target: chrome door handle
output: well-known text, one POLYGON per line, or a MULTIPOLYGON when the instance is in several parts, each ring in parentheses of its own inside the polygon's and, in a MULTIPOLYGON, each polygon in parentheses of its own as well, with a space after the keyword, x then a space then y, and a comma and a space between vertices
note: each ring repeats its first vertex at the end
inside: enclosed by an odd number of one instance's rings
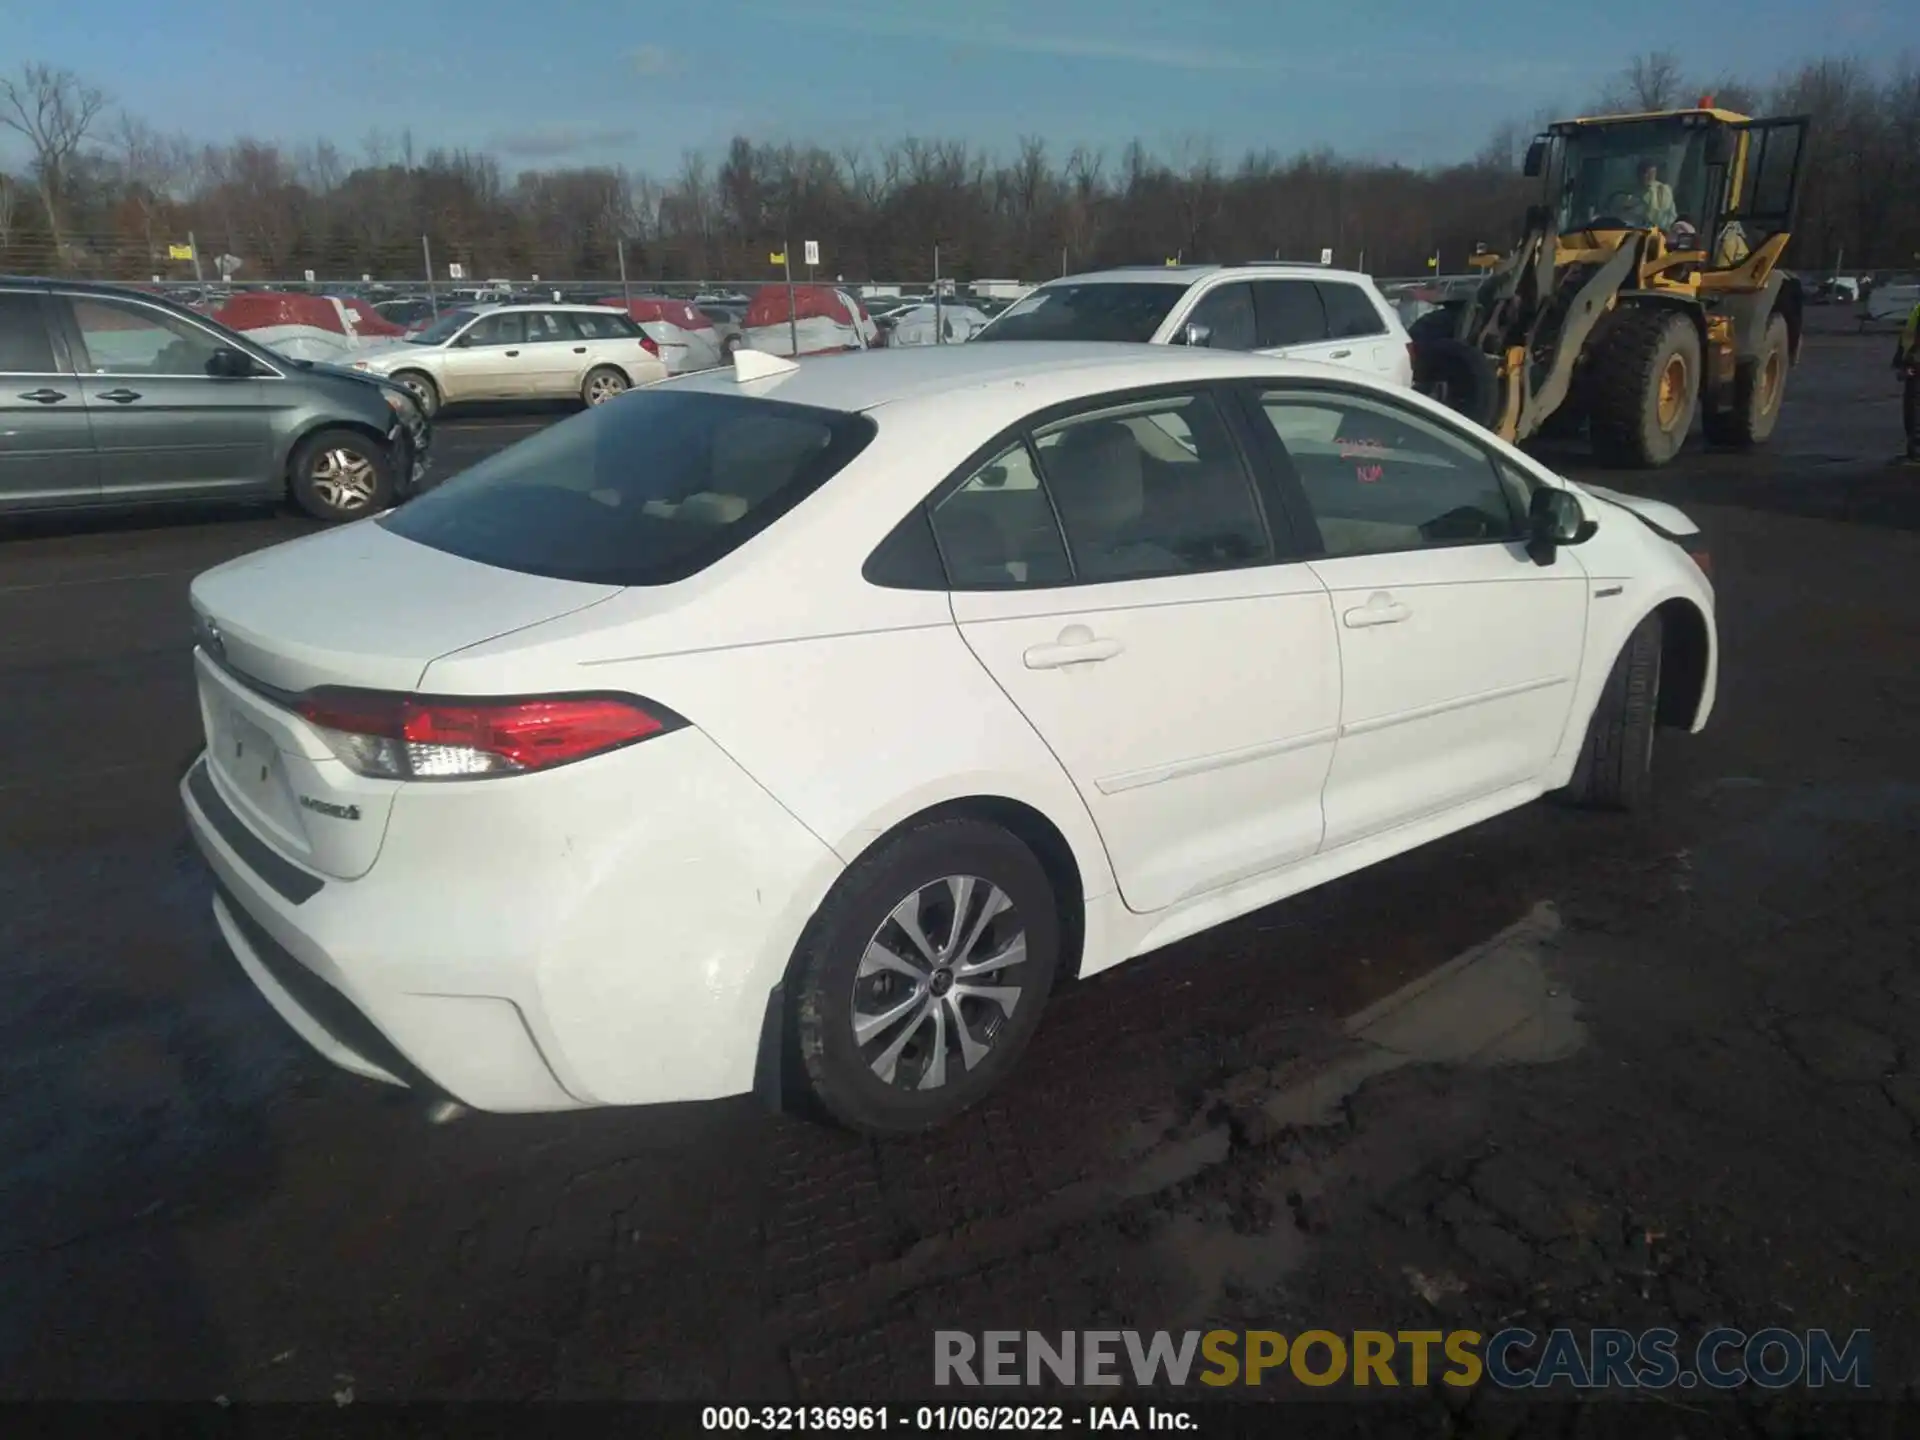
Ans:
POLYGON ((126 404, 141 398, 139 393, 123 388, 99 393, 96 398, 122 404, 126 404))
POLYGON ((1028 669, 1053 669, 1079 663, 1088 663, 1109 659, 1121 653, 1125 646, 1116 639, 1096 637, 1087 626, 1071 625, 1062 630, 1056 642, 1028 647, 1023 654, 1023 662, 1028 669))
POLYGON ((65 394, 45 387, 27 392, 21 392, 18 398, 44 404, 54 404, 67 398, 65 394))
POLYGON ((1343 612, 1343 623, 1348 628, 1365 628, 1402 622, 1410 618, 1411 612, 1408 607, 1397 602, 1386 592, 1374 592, 1365 606, 1352 608, 1343 612))

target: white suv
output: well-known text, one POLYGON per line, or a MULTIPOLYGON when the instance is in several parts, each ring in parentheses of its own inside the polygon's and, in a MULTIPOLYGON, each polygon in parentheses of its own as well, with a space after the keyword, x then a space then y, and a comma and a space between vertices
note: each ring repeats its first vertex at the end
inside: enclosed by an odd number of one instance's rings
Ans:
POLYGON ((1200 344, 1216 349, 1256 352, 1347 366, 1410 389, 1413 382, 1409 337, 1397 315, 1367 275, 1318 266, 1262 262, 1258 265, 1133 267, 1067 277, 1043 284, 974 335, 971 343, 1004 340, 1126 341, 1165 344, 1200 344))

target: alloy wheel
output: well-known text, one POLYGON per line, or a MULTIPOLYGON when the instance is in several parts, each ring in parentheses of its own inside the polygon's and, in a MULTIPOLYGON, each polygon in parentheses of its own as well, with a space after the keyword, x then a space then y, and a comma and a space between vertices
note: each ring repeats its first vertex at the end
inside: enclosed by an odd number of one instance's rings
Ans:
POLYGON ((628 387, 625 381, 617 375, 609 374, 595 375, 588 383, 587 402, 590 406, 597 406, 625 392, 628 387))
POLYGON ((934 1091, 985 1063, 1024 994, 1028 935, 1011 900, 998 886, 975 876, 953 875, 926 884, 898 902, 868 941, 855 978, 851 1022, 856 1049, 878 1080, 897 1089, 934 1091))
POLYGON ((330 510, 342 514, 367 509, 372 503, 378 490, 378 476, 373 462, 365 456, 343 446, 321 451, 313 463, 311 483, 315 497, 330 510))

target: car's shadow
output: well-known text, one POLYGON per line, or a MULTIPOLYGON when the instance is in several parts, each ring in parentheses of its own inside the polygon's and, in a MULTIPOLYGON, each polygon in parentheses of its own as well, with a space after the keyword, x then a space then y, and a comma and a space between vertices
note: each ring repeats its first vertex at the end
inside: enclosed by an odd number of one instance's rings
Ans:
POLYGON ((285 501, 258 501, 244 502, 201 500, 121 506, 96 506, 80 509, 0 516, 0 544, 62 537, 173 530, 246 521, 286 528, 286 538, 321 526, 285 501))

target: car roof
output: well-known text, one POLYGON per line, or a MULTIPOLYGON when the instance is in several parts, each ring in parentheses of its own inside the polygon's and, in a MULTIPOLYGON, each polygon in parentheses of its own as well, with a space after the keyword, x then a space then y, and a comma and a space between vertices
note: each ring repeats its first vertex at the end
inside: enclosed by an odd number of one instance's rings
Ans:
POLYGON ((1371 277, 1356 271, 1299 262, 1250 262, 1241 264, 1130 266, 1061 277, 1045 282, 1040 288, 1071 284, 1120 283, 1158 283, 1188 287, 1212 275, 1227 273, 1246 278, 1299 278, 1371 283, 1371 277))
POLYGON ((619 313, 616 307, 577 302, 528 301, 463 304, 450 307, 482 314, 535 310, 580 312, 599 314, 610 310, 619 313))
POLYGON ((1065 378, 1084 375, 1089 393, 1165 383, 1236 378, 1339 378, 1346 382, 1365 378, 1349 368, 1253 354, 1114 342, 1005 341, 873 350, 804 359, 791 371, 759 380, 740 382, 729 366, 658 381, 654 387, 742 395, 847 412, 863 411, 898 402, 994 385, 1046 381, 1049 391, 1065 378))

